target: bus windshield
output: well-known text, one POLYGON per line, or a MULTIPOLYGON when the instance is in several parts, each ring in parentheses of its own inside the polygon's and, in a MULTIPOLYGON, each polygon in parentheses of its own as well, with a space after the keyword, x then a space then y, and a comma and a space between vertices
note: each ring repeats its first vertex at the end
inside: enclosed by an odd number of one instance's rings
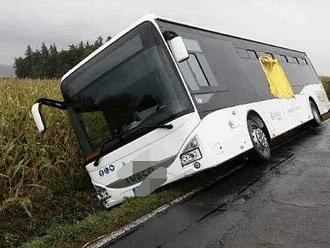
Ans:
POLYGON ((142 129, 152 131, 142 127, 164 124, 176 118, 193 110, 191 102, 167 50, 164 43, 154 25, 146 21, 109 46, 63 80, 61 88, 65 99, 71 107, 70 113, 78 121, 72 122, 80 142, 84 135, 89 145, 88 152, 96 152, 105 142, 128 132, 133 134, 135 129, 140 135, 142 129))

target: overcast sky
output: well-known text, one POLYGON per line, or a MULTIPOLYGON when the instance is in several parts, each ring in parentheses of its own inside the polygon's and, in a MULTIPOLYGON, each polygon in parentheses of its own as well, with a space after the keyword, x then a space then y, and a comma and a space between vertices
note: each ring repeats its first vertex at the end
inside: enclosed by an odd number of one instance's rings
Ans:
POLYGON ((28 43, 34 48, 40 47, 42 40, 47 44, 56 43, 58 47, 65 48, 71 43, 83 40, 93 41, 99 35, 105 36, 114 35, 147 13, 152 13, 187 23, 215 29, 221 32, 258 40, 307 52, 319 74, 330 74, 330 35, 329 31, 330 17, 330 1, 324 0, 219 0, 135 0, 110 0, 106 1, 97 0, 0 0, 0 64, 12 64, 15 57, 22 56, 28 43))

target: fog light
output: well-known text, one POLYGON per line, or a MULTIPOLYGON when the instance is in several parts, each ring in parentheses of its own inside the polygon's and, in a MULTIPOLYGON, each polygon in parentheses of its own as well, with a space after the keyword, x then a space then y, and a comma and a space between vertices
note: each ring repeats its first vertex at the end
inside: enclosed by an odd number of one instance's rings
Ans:
POLYGON ((104 207, 109 208, 111 207, 111 204, 105 200, 103 202, 104 207))
POLYGON ((194 165, 195 168, 198 169, 202 166, 201 165, 199 162, 195 162, 194 165))
POLYGON ((180 158, 182 166, 184 166, 188 164, 196 161, 202 158, 202 156, 199 148, 192 150, 181 155, 180 158))
POLYGON ((110 196, 105 188, 95 185, 94 184, 95 191, 96 189, 97 197, 100 201, 110 198, 110 196))

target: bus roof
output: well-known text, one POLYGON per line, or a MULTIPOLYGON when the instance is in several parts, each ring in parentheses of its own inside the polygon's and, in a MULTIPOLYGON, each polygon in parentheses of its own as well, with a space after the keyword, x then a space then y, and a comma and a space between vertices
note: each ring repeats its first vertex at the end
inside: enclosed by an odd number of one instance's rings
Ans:
POLYGON ((150 21, 155 22, 153 21, 157 20, 170 23, 188 27, 204 31, 222 35, 225 36, 239 39, 247 41, 254 42, 259 44, 271 46, 277 48, 284 49, 289 51, 302 53, 306 56, 306 53, 301 51, 278 46, 271 44, 244 38, 232 35, 220 33, 220 32, 210 29, 202 27, 199 27, 180 22, 157 16, 156 16, 152 14, 149 14, 144 16, 140 19, 125 29, 114 36, 113 38, 106 42, 100 47, 93 52, 62 76, 61 81, 62 82, 70 75, 84 64, 91 59, 110 45, 128 32, 132 29, 140 24, 145 21, 150 21))
POLYGON ((246 41, 257 43, 263 45, 271 46, 277 48, 283 49, 294 52, 302 53, 306 55, 306 53, 302 51, 288 48, 287 47, 279 46, 272 44, 259 41, 241 37, 229 34, 222 33, 212 29, 192 25, 177 21, 175 21, 165 18, 159 17, 154 18, 156 19, 165 22, 166 22, 195 29, 221 35, 228 37, 234 38, 246 41))

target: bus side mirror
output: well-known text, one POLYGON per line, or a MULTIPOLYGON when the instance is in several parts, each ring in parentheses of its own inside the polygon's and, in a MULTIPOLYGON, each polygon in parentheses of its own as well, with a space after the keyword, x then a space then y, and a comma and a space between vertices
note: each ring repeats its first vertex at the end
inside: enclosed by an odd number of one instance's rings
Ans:
POLYGON ((189 58, 189 55, 182 38, 183 37, 177 36, 168 41, 168 44, 175 58, 178 63, 182 62, 189 58))
POLYGON ((39 132, 41 133, 45 131, 45 125, 42 116, 41 112, 41 108, 42 104, 37 102, 38 103, 33 104, 31 111, 32 116, 39 132))

